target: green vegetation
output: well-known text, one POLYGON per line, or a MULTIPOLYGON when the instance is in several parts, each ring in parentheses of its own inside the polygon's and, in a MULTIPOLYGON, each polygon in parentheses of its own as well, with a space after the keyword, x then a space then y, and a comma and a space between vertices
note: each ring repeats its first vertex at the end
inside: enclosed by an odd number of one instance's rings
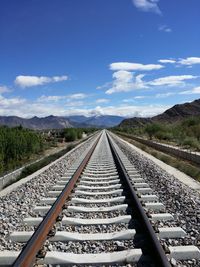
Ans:
POLYGON ((183 172, 198 181, 200 181, 200 169, 197 167, 193 165, 188 162, 181 160, 169 155, 162 152, 156 150, 138 142, 131 139, 126 138, 122 137, 125 139, 129 142, 155 157, 167 164, 183 172))
POLYGON ((76 146, 72 145, 69 145, 68 147, 54 154, 48 156, 44 158, 39 161, 32 164, 24 168, 22 172, 16 179, 17 180, 12 181, 5 186, 4 188, 16 182, 17 181, 21 180, 21 179, 26 177, 26 176, 30 175, 40 169, 54 161, 62 156, 66 153, 71 150, 76 146))
POLYGON ((190 148, 194 150, 200 150, 200 115, 195 117, 190 117, 178 122, 170 123, 161 123, 159 122, 149 123, 141 127, 123 127, 125 128, 120 127, 114 128, 114 130, 145 138, 148 138, 152 140, 164 142, 179 145, 185 148, 190 148))
POLYGON ((41 135, 38 134, 30 130, 26 129, 23 129, 20 125, 20 127, 11 128, 5 127, 0 127, 0 173, 13 169, 17 167, 21 161, 28 159, 29 159, 32 154, 36 154, 41 152, 44 148, 44 141, 41 135))
MULTIPOLYGON (((43 156, 46 150, 52 147, 57 147, 59 142, 70 142, 81 139, 84 133, 89 134, 97 130, 94 128, 72 128, 53 130, 38 131, 34 131, 29 129, 25 129, 20 126, 19 127, 9 128, 3 125, 0 129, 0 175, 2 175, 36 159, 38 156, 43 156)), ((64 150, 46 158, 42 161, 31 165, 25 169, 22 175, 27 171, 27 175, 35 170, 40 168, 45 165, 62 155, 62 153, 66 153, 65 148, 64 150)))
POLYGON ((82 138, 82 137, 84 133, 87 134, 91 133, 97 130, 94 128, 67 128, 65 129, 60 133, 60 137, 65 138, 65 141, 68 142, 74 141, 82 138))

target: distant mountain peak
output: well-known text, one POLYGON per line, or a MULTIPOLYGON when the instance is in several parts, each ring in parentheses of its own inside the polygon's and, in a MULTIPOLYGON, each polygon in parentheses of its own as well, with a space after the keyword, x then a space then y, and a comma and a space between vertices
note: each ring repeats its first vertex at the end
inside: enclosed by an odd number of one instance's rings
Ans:
POLYGON ((33 117, 28 119, 12 116, 0 116, 0 125, 6 125, 10 127, 14 127, 20 125, 21 125, 26 128, 35 129, 58 129, 76 127, 112 127, 117 125, 125 118, 118 116, 100 115, 88 117, 81 115, 75 116, 61 117, 52 115, 48 115, 50 116, 40 118, 36 116, 33 117))

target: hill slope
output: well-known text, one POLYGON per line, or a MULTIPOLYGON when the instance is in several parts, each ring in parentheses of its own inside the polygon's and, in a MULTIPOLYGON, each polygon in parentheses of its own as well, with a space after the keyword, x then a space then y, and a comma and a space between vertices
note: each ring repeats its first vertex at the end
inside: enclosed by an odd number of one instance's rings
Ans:
POLYGON ((119 125, 119 127, 135 127, 142 126, 147 123, 152 122, 172 122, 181 120, 187 117, 196 116, 200 116, 200 99, 198 99, 194 101, 189 103, 180 104, 176 105, 162 113, 162 114, 155 116, 151 118, 136 118, 138 117, 123 120, 119 125))
POLYGON ((163 113, 152 118, 153 120, 160 121, 171 121, 178 120, 191 116, 196 116, 200 115, 200 99, 199 99, 190 103, 178 104, 167 110, 163 113))

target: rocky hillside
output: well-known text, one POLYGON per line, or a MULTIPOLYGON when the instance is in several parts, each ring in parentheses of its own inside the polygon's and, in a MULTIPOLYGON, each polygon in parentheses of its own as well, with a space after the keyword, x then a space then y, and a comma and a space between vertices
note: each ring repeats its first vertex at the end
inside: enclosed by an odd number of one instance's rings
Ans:
POLYGON ((151 122, 151 119, 149 118, 144 118, 134 117, 132 118, 126 119, 122 121, 119 125, 121 127, 141 127, 150 122, 151 122))
POLYGON ((190 103, 178 104, 167 110, 163 113, 159 115, 152 118, 153 120, 160 121, 169 121, 169 122, 178 120, 191 116, 200 116, 200 99, 199 99, 190 103))
POLYGON ((0 116, 0 125, 5 125, 11 127, 19 126, 20 125, 24 127, 25 128, 41 130, 42 129, 55 129, 68 128, 73 127, 68 120, 63 118, 54 116, 50 116, 42 118, 36 117, 36 116, 32 118, 28 119, 23 118, 15 116, 0 116))
POLYGON ((190 103, 178 104, 167 110, 163 113, 159 115, 155 116, 151 118, 138 118, 136 117, 128 119, 123 120, 119 125, 121 127, 136 127, 145 125, 146 123, 155 122, 171 122, 178 121, 187 117, 196 116, 200 116, 200 99, 198 99, 190 103))

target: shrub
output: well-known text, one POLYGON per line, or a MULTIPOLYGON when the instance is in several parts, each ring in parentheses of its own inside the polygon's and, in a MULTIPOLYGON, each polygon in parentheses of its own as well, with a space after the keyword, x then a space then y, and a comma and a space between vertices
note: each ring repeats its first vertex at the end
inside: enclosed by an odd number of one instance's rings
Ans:
POLYGON ((30 158, 31 155, 36 154, 40 152, 44 149, 44 141, 41 135, 33 131, 28 129, 24 129, 21 127, 7 128, 9 127, 0 127, 0 158, 1 162, 0 166, 0 170, 4 172, 10 169, 16 168, 19 164, 20 162, 30 158))
POLYGON ((150 139, 153 139, 151 138, 157 134, 155 133, 159 133, 157 132, 162 131, 162 126, 160 124, 156 123, 151 123, 153 124, 149 124, 145 127, 145 131, 148 135, 150 139))
POLYGON ((186 148, 191 148, 200 149, 200 144, 196 138, 192 137, 188 137, 184 139, 182 143, 185 147, 186 145, 186 148))
POLYGON ((75 141, 77 138, 77 133, 75 129, 71 128, 67 129, 65 129, 64 132, 65 141, 68 142, 75 141))

